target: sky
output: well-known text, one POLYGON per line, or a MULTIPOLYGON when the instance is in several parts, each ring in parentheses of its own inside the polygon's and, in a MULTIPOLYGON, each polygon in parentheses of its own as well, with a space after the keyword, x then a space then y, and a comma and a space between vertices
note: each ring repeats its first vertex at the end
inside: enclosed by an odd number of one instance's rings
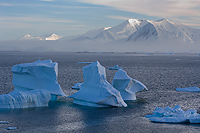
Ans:
POLYGON ((180 23, 200 29, 200 0, 0 0, 0 40, 14 40, 19 38, 27 34, 34 36, 40 36, 53 33, 64 36, 78 35, 94 29, 105 27, 111 27, 121 23, 126 20, 130 18, 156 20, 163 18, 166 18, 171 21, 180 23))

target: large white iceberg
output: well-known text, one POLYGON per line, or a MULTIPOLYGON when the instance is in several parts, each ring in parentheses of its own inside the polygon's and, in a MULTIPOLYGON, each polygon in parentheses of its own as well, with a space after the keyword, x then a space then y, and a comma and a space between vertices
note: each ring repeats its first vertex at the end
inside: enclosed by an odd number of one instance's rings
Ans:
POLYGON ((48 102, 51 100, 51 96, 49 92, 50 91, 44 90, 32 90, 30 91, 23 91, 25 92, 19 91, 14 91, 8 94, 6 94, 0 95, 0 109, 8 109, 21 108, 38 107, 48 106, 48 102))
POLYGON ((45 61, 38 60, 38 61, 30 63, 25 63, 16 65, 12 67, 13 76, 13 80, 12 83, 15 87, 15 90, 13 91, 19 91, 38 90, 44 90, 44 89, 48 90, 52 97, 52 100, 56 100, 57 96, 65 96, 65 95, 61 89, 61 88, 58 82, 57 83, 58 69, 58 64, 57 62, 53 62, 50 60, 43 60, 45 61))
POLYGON ((106 75, 105 68, 97 61, 91 64, 84 67, 83 66, 83 71, 84 83, 80 86, 80 90, 74 94, 70 96, 69 97, 74 99, 73 103, 79 104, 80 105, 98 107, 107 107, 111 106, 122 107, 126 107, 127 105, 123 100, 119 91, 114 88, 111 84, 107 82, 106 77, 106 75))
POLYGON ((137 80, 133 79, 127 75, 127 74, 124 70, 120 69, 115 73, 115 75, 112 82, 113 87, 117 89, 120 92, 123 99, 124 100, 136 100, 136 93, 143 90, 144 89, 148 90, 146 86, 144 84, 137 80))
POLYGON ((153 122, 170 123, 200 123, 200 114, 197 113, 197 110, 193 109, 190 109, 186 111, 183 111, 179 105, 177 105, 173 108, 166 106, 168 107, 156 107, 156 108, 152 113, 154 114, 145 116, 150 119, 153 122))
POLYGON ((116 65, 112 67, 107 68, 110 70, 115 70, 124 69, 122 68, 117 65, 116 65))
POLYGON ((188 87, 186 88, 176 88, 176 91, 189 92, 200 92, 200 89, 197 87, 188 87))

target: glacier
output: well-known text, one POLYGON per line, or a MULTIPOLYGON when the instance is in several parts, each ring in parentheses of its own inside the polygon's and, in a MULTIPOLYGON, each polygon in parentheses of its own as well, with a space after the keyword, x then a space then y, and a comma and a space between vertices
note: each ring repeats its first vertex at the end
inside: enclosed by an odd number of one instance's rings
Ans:
POLYGON ((112 67, 107 68, 110 70, 115 70, 124 69, 122 68, 117 65, 116 65, 112 67))
POLYGON ((156 107, 156 108, 152 113, 154 114, 150 115, 146 115, 147 118, 149 118, 149 120, 153 122, 168 123, 192 123, 197 124, 195 123, 200 123, 200 114, 197 113, 197 110, 193 109, 190 109, 186 111, 183 111, 181 108, 181 106, 177 105, 173 108, 169 107, 170 106, 164 107, 156 107))
POLYGON ((48 102, 51 100, 51 96, 49 92, 50 91, 44 90, 33 90, 29 91, 23 91, 25 92, 19 91, 14 91, 8 94, 6 94, 0 95, 0 109, 9 109, 22 108, 37 107, 41 107, 48 106, 48 102))
POLYGON ((83 74, 84 82, 81 86, 79 91, 75 93, 70 96, 69 97, 74 99, 73 103, 85 106, 100 107, 109 107, 113 106, 118 107, 126 107, 127 105, 122 98, 120 92, 113 87, 106 79, 106 72, 104 67, 97 61, 91 64, 84 67, 83 68, 83 74))
POLYGON ((197 87, 188 87, 186 88, 176 88, 176 91, 189 92, 200 92, 200 89, 197 87))
POLYGON ((14 91, 18 91, 37 90, 41 90, 45 89, 48 90, 52 97, 52 100, 56 100, 57 96, 66 96, 62 90, 58 82, 57 83, 58 69, 58 63, 56 62, 52 62, 52 60, 48 60, 40 61, 42 60, 37 60, 37 61, 30 63, 25 63, 16 65, 12 67, 13 76, 13 80, 12 83, 15 87, 14 91))
POLYGON ((137 80, 133 79, 127 75, 127 74, 124 70, 120 69, 115 73, 115 75, 112 82, 112 86, 115 88, 120 92, 123 99, 124 100, 136 100, 136 93, 143 90, 144 89, 148 90, 146 86, 144 84, 137 80))

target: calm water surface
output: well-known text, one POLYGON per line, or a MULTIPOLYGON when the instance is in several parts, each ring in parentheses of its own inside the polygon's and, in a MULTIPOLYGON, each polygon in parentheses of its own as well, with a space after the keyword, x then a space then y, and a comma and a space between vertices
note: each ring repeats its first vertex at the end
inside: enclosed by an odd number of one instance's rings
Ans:
POLYGON ((11 52, 0 52, 0 94, 10 93, 14 88, 12 84, 12 76, 11 67, 16 64, 36 61, 37 60, 51 59, 59 63, 59 73, 58 80, 63 90, 67 96, 77 92, 71 88, 76 82, 83 82, 82 68, 86 64, 79 64, 76 62, 88 62, 99 61, 106 69, 107 75, 107 79, 111 84, 115 71, 108 70, 108 68, 117 64, 127 72, 129 76, 143 82, 149 90, 137 93, 137 101, 127 101, 128 107, 126 108, 98 108, 86 107, 72 104, 73 100, 68 98, 60 98, 60 102, 50 102, 49 107, 0 111, 0 121, 9 121, 9 124, 0 124, 0 132, 71 132, 85 132, 89 133, 102 132, 102 133, 109 132, 132 132, 139 133, 146 132, 150 133, 189 132, 200 132, 200 124, 169 124, 153 123, 143 117, 152 112, 156 106, 164 107, 169 106, 173 107, 178 104, 185 110, 192 108, 197 109, 200 114, 200 93, 175 92, 176 87, 186 87, 195 86, 200 87, 200 55, 157 55, 108 53, 33 53, 11 52), (11 126, 19 128, 15 131, 8 131, 4 128, 11 126))

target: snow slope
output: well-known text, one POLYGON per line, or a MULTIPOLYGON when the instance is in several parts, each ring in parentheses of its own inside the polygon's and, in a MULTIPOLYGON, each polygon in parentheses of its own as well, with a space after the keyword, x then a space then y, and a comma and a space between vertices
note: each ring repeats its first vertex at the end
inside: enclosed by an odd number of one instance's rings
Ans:
POLYGON ((81 38, 82 41, 84 36, 86 40, 87 39, 90 38, 91 40, 100 41, 112 41, 121 39, 129 37, 131 34, 138 30, 142 27, 148 23, 148 20, 130 19, 128 19, 122 23, 113 27, 107 27, 94 30, 89 31, 82 35, 74 39, 76 42, 76 40, 79 41, 81 36, 82 40, 81 38))
POLYGON ((200 30, 180 24, 172 22, 166 19, 160 19, 162 20, 154 21, 148 21, 148 23, 143 27, 139 30, 135 32, 131 35, 129 37, 127 40, 130 41, 140 42, 145 41, 154 41, 152 42, 159 40, 164 41, 168 41, 168 40, 177 42, 177 41, 181 42, 192 43, 198 43, 199 41, 200 34, 200 30))

